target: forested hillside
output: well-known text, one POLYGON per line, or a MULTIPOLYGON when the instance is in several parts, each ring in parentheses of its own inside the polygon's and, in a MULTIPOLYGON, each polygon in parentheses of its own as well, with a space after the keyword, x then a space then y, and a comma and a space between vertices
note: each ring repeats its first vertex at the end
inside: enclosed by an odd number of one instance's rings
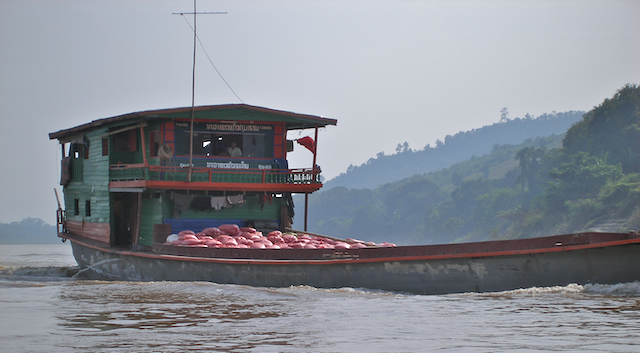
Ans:
POLYGON ((58 244, 62 241, 57 236, 57 232, 55 226, 50 225, 38 218, 26 218, 19 222, 5 223, 0 223, 0 244, 6 245, 9 244, 58 244))
POLYGON ((400 244, 425 244, 541 236, 590 230, 623 231, 640 229, 640 87, 628 84, 585 115, 583 119, 571 127, 563 138, 559 136, 530 139, 519 145, 493 145, 492 153, 463 162, 437 172, 417 175, 372 189, 335 187, 310 197, 309 230, 334 236, 357 238, 374 241, 391 241, 400 244))
POLYGON ((346 172, 326 182, 324 190, 339 186, 362 189, 367 188, 372 189, 389 182, 397 181, 416 174, 424 174, 442 169, 475 156, 479 156, 489 153, 494 145, 518 144, 527 139, 562 134, 573 124, 580 120, 584 112, 580 111, 571 111, 562 113, 545 114, 535 118, 528 115, 523 118, 509 119, 505 114, 500 122, 477 129, 446 136, 443 141, 437 140, 435 146, 426 145, 422 150, 412 150, 407 143, 399 144, 394 155, 386 155, 381 152, 374 158, 359 166, 350 165, 346 172))

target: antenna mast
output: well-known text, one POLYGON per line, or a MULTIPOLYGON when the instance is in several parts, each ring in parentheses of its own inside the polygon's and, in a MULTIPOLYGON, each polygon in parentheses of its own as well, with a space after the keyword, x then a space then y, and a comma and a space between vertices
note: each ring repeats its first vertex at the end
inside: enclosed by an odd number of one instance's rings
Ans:
POLYGON ((182 15, 193 14, 193 31, 194 35, 193 52, 192 83, 191 117, 190 130, 190 145, 189 160, 188 181, 191 181, 192 178, 193 164, 192 160, 193 156, 193 133, 195 106, 195 85, 196 59, 197 37, 196 23, 197 15, 202 14, 225 14, 228 12, 197 12, 196 4, 196 0, 194 0, 193 7, 193 12, 189 13, 172 13, 175 15, 182 15))

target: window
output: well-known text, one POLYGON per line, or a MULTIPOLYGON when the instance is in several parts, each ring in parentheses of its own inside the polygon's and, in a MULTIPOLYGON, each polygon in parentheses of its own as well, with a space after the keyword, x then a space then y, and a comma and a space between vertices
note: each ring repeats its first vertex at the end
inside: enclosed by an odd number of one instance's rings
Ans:
POLYGON ((149 149, 150 149, 149 153, 150 157, 157 157, 160 143, 159 138, 159 132, 157 131, 152 131, 150 132, 149 133, 149 149))
POLYGON ((79 182, 83 181, 83 161, 85 158, 85 150, 87 150, 84 144, 76 143, 72 143, 70 147, 70 181, 75 182, 79 182))
POLYGON ((102 141, 102 156, 108 156, 109 152, 109 149, 108 138, 103 138, 102 141))
POLYGON ((91 207, 90 200, 86 200, 85 203, 85 216, 90 217, 91 215, 91 207))
POLYGON ((137 151, 137 132, 134 128, 130 130, 124 131, 117 134, 113 135, 113 152, 133 152, 137 151))
MULTIPOLYGON (((193 152, 194 156, 223 157, 242 157, 269 158, 273 158, 273 137, 268 137, 264 134, 226 134, 194 132, 193 141, 193 152)), ((186 131, 182 136, 182 140, 180 144, 183 148, 178 151, 179 154, 185 155, 189 155, 189 136, 190 132, 186 131)))
POLYGON ((74 199, 74 215, 76 215, 76 216, 80 214, 79 207, 79 199, 74 199))

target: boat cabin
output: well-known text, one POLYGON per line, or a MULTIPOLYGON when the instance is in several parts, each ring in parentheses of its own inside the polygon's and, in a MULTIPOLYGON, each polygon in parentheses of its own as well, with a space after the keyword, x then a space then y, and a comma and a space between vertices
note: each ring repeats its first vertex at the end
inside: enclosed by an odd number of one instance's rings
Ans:
POLYGON ((70 232, 106 245, 142 250, 152 246, 154 239, 184 230, 198 230, 230 223, 267 230, 286 229, 291 226, 293 214, 292 193, 310 194, 322 187, 315 159, 318 128, 336 124, 337 120, 241 104, 166 109, 138 112, 102 119, 49 134, 50 138, 59 140, 62 150, 61 175, 64 197, 64 211, 60 205, 58 222, 64 232, 70 232), (286 154, 294 150, 294 145, 307 147, 313 154, 313 164, 308 168, 290 169, 286 154), (295 141, 287 138, 288 131, 308 129, 315 137, 306 136, 295 141))

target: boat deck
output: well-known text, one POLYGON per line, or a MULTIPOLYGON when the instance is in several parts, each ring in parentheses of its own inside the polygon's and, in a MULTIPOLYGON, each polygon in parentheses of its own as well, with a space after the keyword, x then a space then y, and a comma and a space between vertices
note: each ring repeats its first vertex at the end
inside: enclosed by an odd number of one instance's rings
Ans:
POLYGON ((239 259, 270 260, 334 260, 383 261, 473 257, 503 256, 574 250, 635 243, 640 243, 640 233, 580 233, 539 238, 454 244, 384 247, 379 246, 359 249, 346 249, 340 250, 330 249, 246 249, 212 248, 177 246, 165 244, 153 244, 153 252, 159 254, 176 255, 193 257, 239 259))
POLYGON ((275 260, 344 262, 399 261, 452 258, 472 258, 557 252, 640 243, 640 233, 603 233, 590 232, 585 233, 561 235, 538 238, 453 244, 385 247, 370 247, 359 249, 248 249, 195 247, 189 246, 178 246, 166 244, 154 244, 150 250, 133 252, 129 249, 114 247, 69 233, 61 233, 60 237, 72 240, 93 248, 115 253, 137 253, 151 255, 167 255, 193 258, 263 260, 275 260))

